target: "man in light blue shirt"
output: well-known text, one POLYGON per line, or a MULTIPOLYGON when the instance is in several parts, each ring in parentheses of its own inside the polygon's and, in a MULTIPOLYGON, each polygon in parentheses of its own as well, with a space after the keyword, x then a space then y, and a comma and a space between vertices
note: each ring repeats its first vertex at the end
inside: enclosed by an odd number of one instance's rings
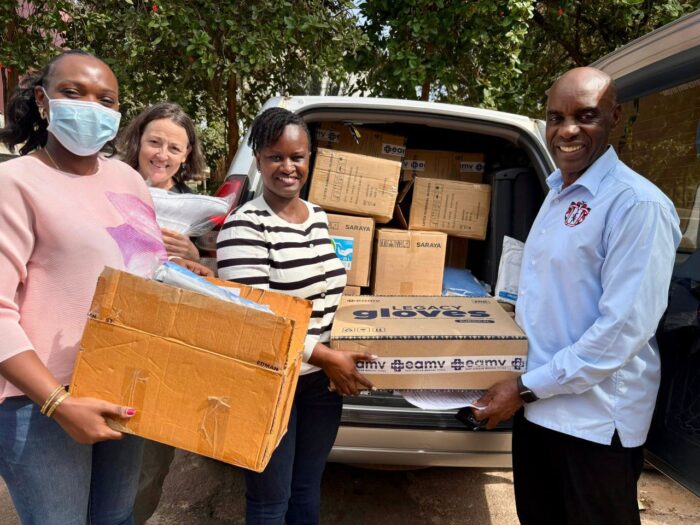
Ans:
POLYGON ((659 384, 660 362, 654 334, 666 306, 674 258, 681 236, 675 206, 657 187, 621 162, 607 139, 621 117, 613 81, 607 74, 592 68, 576 68, 558 79, 548 93, 546 133, 548 147, 558 168, 546 179, 550 190, 531 228, 523 255, 515 319, 529 339, 528 370, 521 378, 495 384, 480 402, 488 407, 475 413, 479 418, 488 418, 489 429, 525 406, 515 417, 513 436, 514 481, 518 514, 523 524, 572 523, 603 524, 639 523, 635 489, 643 461, 642 447, 648 433, 659 384))

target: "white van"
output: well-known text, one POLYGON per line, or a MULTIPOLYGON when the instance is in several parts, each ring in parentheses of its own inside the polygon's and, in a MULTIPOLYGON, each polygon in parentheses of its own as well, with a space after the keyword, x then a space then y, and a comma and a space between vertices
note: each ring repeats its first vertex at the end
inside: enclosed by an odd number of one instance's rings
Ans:
MULTIPOLYGON (((624 161, 653 180, 676 202, 686 234, 680 250, 677 275, 674 279, 670 310, 662 323, 659 338, 664 354, 664 377, 649 445, 653 462, 700 494, 700 316, 700 257, 697 253, 700 198, 696 198, 700 176, 700 127, 700 11, 624 47, 595 65, 611 73, 618 82, 627 120, 613 140, 624 161)), ((320 122, 352 123, 407 137, 407 148, 479 152, 486 157, 485 182, 492 185, 492 203, 486 241, 469 241, 468 267, 480 279, 494 286, 504 234, 524 241, 546 192, 545 179, 554 167, 544 142, 544 122, 521 116, 469 107, 414 101, 364 98, 299 96, 269 99, 263 109, 280 105, 303 116, 314 136, 320 122)), ((455 418, 455 411, 418 410, 390 391, 345 398, 340 431, 330 460, 350 463, 431 466, 510 467, 511 436, 508 422, 491 431, 472 432, 455 418)), ((261 192, 261 181, 246 137, 234 158, 226 181, 230 188, 248 199, 261 192)))
POLYGON ((657 333, 662 363, 662 380, 654 416, 646 447, 647 460, 700 496, 700 253, 698 249, 700 238, 699 220, 700 216, 700 11, 696 11, 623 47, 593 64, 611 75, 616 81, 624 112, 622 121, 612 137, 612 143, 625 163, 654 182, 673 200, 681 220, 682 240, 677 255, 667 311, 659 326, 657 333))

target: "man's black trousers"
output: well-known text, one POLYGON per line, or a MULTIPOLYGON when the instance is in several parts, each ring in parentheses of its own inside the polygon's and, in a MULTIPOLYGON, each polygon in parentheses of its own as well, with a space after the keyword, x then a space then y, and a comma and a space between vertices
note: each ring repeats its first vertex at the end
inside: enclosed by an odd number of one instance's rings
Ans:
POLYGON ((616 431, 611 445, 601 445, 542 427, 526 420, 522 410, 515 415, 513 433, 513 463, 515 495, 518 517, 523 525, 636 525, 640 523, 637 499, 637 483, 642 471, 643 461, 643 447, 623 448, 616 431))

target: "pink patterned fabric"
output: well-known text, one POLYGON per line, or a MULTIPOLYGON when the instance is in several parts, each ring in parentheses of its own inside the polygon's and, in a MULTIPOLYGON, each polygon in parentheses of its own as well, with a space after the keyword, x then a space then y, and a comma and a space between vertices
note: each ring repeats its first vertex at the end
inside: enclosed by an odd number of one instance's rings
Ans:
MULTIPOLYGON (((26 156, 0 164, 0 335, 0 362, 24 351, 34 349, 55 377, 65 385, 69 382, 97 279, 103 268, 108 266, 148 277, 158 264, 167 258, 147 187, 138 173, 119 160, 101 159, 98 173, 88 176, 79 176, 53 169, 34 157, 26 156)), ((0 377, 0 399, 23 393, 0 377)))

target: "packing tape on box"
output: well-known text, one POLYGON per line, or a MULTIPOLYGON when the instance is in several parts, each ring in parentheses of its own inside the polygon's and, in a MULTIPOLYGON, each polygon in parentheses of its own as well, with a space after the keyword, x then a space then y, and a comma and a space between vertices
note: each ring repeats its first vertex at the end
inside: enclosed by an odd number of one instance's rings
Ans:
POLYGON ((392 374, 396 375, 417 374, 426 374, 488 372, 521 372, 525 370, 526 360, 523 356, 511 355, 490 355, 486 356, 447 356, 437 357, 431 356, 419 357, 379 357, 371 361, 357 361, 357 369, 361 372, 369 374, 392 374))
MULTIPOLYGON (((208 450, 215 451, 217 447, 218 438, 222 437, 222 433, 225 432, 228 422, 231 406, 229 399, 225 397, 208 396, 205 409, 201 420, 199 429, 201 434, 208 446, 208 450)), ((200 445, 200 451, 204 448, 200 445)))

